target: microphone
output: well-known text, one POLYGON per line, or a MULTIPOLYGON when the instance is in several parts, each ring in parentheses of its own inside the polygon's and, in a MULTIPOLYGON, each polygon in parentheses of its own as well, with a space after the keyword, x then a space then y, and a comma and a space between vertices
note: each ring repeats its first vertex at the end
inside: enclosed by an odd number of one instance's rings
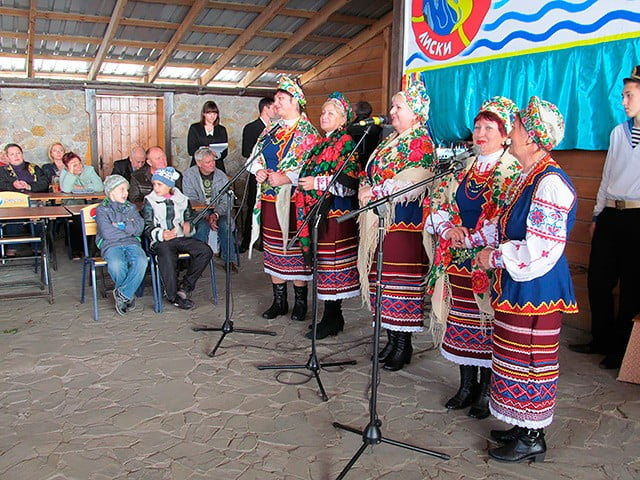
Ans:
POLYGON ((355 124, 360 126, 379 125, 387 124, 389 119, 387 117, 383 116, 374 116, 363 120, 362 120, 358 122, 354 122, 355 124))
POLYGON ((266 132, 261 138, 264 139, 275 134, 278 130, 284 126, 284 122, 282 120, 278 120, 271 128, 271 129, 266 132))
POLYGON ((467 159, 476 156, 480 153, 480 146, 474 145, 460 154, 455 153, 455 149, 450 149, 454 154, 443 158, 439 158, 436 167, 436 173, 444 172, 449 169, 453 169, 453 172, 457 172, 465 168, 467 159))
POLYGON ((480 152, 480 147, 477 145, 473 145, 473 146, 460 155, 455 154, 451 161, 450 165, 453 167, 456 172, 466 167, 466 161, 468 158, 477 156, 480 152))

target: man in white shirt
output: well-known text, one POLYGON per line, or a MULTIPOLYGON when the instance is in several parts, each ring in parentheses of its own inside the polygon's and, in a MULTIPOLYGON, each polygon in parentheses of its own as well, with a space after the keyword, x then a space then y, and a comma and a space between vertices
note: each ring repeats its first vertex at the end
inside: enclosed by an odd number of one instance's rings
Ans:
POLYGON ((601 368, 609 369, 620 368, 632 327, 632 320, 640 311, 640 250, 636 245, 640 235, 640 130, 640 64, 633 69, 630 77, 623 79, 622 105, 629 120, 616 126, 613 130, 593 213, 593 222, 590 229, 592 241, 588 278, 589 299, 592 317, 592 341, 587 344, 576 344, 568 346, 571 350, 581 353, 598 353, 607 355, 600 364, 601 368), (619 308, 614 308, 613 288, 619 283, 619 308))

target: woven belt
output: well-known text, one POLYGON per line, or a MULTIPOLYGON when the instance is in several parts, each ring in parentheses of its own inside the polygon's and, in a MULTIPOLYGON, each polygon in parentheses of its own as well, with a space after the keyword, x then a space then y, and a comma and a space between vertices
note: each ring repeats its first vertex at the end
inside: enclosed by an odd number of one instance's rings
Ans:
POLYGON ((606 199, 606 207, 614 208, 619 210, 636 208, 640 208, 640 201, 626 200, 616 200, 606 199))

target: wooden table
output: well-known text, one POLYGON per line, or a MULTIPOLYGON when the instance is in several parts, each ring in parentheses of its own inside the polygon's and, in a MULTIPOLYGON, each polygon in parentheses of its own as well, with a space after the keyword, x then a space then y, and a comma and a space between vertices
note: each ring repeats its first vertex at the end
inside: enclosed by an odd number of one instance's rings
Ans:
POLYGON ((41 202, 51 202, 56 204, 60 204, 67 200, 101 200, 106 197, 103 192, 83 193, 46 192, 40 193, 30 193, 29 195, 32 202, 40 201, 41 202))
POLYGON ((55 262, 55 250, 52 249, 53 243, 50 233, 49 225, 51 221, 60 218, 70 217, 71 215, 63 206, 45 206, 43 207, 12 207, 0 208, 0 221, 25 220, 33 224, 41 223, 43 227, 41 235, 43 248, 42 254, 43 256, 43 282, 48 288, 47 293, 39 294, 35 293, 9 294, 0 295, 0 299, 9 299, 39 296, 47 296, 49 299, 49 303, 53 303, 53 282, 50 274, 49 263, 50 258, 55 262))
POLYGON ((80 204, 76 205, 65 205, 64 208, 68 211, 71 216, 79 216, 82 210, 82 209, 86 208, 89 204, 80 204))

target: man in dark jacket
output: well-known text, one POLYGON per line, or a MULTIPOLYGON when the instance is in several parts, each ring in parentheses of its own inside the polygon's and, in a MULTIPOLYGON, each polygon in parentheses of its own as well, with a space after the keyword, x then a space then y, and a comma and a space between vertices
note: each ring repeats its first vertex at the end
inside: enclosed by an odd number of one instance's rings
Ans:
POLYGON ((119 175, 125 178, 130 183, 132 173, 143 167, 145 163, 146 151, 141 147, 139 146, 132 148, 130 155, 124 159, 115 161, 113 164, 112 175, 119 175))
MULTIPOLYGON (((259 105, 259 118, 245 125, 242 136, 242 157, 249 158, 258 138, 273 118, 276 117, 273 98, 269 97, 265 97, 260 100, 259 105)), ((246 252, 249 246, 252 216, 251 211, 255 202, 257 190, 255 175, 250 174, 247 182, 247 209, 243 225, 243 239, 239 249, 241 253, 246 252)))

